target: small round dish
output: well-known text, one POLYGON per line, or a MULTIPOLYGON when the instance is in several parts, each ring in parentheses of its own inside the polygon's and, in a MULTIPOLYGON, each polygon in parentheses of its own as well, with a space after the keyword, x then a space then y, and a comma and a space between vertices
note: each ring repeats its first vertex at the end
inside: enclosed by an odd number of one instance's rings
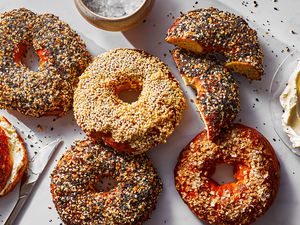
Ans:
POLYGON ((74 0, 76 6, 81 15, 90 23, 98 28, 110 31, 125 31, 134 27, 143 21, 143 20, 151 9, 154 3, 154 0, 145 0, 132 14, 121 17, 105 17, 98 14, 89 9, 83 2, 83 0, 74 0))
POLYGON ((300 52, 294 51, 288 55, 278 68, 272 80, 270 88, 270 97, 269 108, 270 110, 272 123, 275 131, 281 139, 286 146, 295 154, 300 157, 300 148, 294 148, 288 136, 284 131, 282 127, 282 122, 283 108, 280 103, 280 96, 284 90, 287 84, 290 77, 293 73, 297 67, 298 60, 300 59, 300 52))

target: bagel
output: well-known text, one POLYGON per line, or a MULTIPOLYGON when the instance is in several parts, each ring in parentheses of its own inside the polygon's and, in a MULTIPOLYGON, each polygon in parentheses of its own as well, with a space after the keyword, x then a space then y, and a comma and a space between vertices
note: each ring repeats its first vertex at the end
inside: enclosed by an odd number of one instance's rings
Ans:
POLYGON ((185 148, 180 155, 175 170, 175 182, 177 190, 184 201, 198 218, 211 224, 228 225, 234 224, 247 225, 253 222, 260 216, 264 214, 271 205, 275 197, 278 190, 280 173, 280 166, 274 150, 266 138, 254 129, 240 124, 233 124, 230 128, 223 130, 215 141, 208 140, 205 130, 195 137, 185 148), (234 176, 236 182, 220 185, 210 178, 214 172, 217 163, 226 163, 234 166, 234 176))
POLYGON ((217 59, 212 56, 206 55, 198 55, 188 52, 183 49, 176 48, 171 53, 179 71, 180 71, 182 77, 186 84, 192 87, 197 91, 196 104, 201 117, 206 127, 208 138, 212 139, 218 135, 223 127, 227 127, 236 117, 239 112, 240 106, 240 101, 237 83, 226 68, 217 59))
POLYGON ((88 136, 96 141, 102 139, 107 144, 120 151, 128 152, 134 154, 138 154, 146 151, 160 143, 164 143, 169 136, 174 130, 181 120, 186 105, 183 93, 167 66, 157 58, 141 50, 125 49, 116 49, 105 53, 95 58, 93 62, 85 71, 81 77, 74 96, 74 112, 75 118, 78 124, 88 136), (141 90, 138 100, 130 104, 119 99, 118 94, 122 89, 132 89, 141 90))
POLYGON ((78 81, 78 77, 88 65, 91 59, 90 55, 87 51, 85 45, 78 35, 65 23, 59 20, 59 18, 51 14, 46 14, 38 15, 26 9, 22 8, 0 14, 0 91, 0 108, 5 109, 14 109, 26 115, 38 117, 52 115, 63 115, 71 108, 74 89, 78 81), (37 71, 32 71, 21 63, 21 58, 29 45, 33 47, 39 57, 39 66, 37 71))
POLYGON ((54 203, 63 222, 69 225, 113 224, 118 225, 140 225, 149 218, 150 214, 155 207, 158 196, 162 189, 162 184, 149 158, 144 154, 134 156, 118 152, 100 143, 94 143, 90 140, 84 140, 76 143, 71 149, 67 150, 59 161, 51 176, 51 191, 54 203), (96 184, 104 177, 111 177, 117 181, 117 186, 108 191, 97 191, 96 184))
POLYGON ((167 33, 166 41, 185 49, 196 53, 219 52, 224 54, 227 58, 226 67, 253 80, 259 80, 263 74, 263 54, 258 40, 257 33, 254 29, 250 28, 247 22, 243 18, 232 13, 222 11, 212 7, 191 11, 186 14, 182 14, 179 18, 177 18, 167 33))
POLYGON ((0 148, 0 162, 6 164, 0 164, 0 197, 5 195, 14 189, 16 185, 21 179, 26 168, 28 163, 27 154, 23 139, 20 136, 14 128, 8 121, 7 119, 0 115, 0 121, 1 139, 0 143, 3 148, 0 148), (3 162, 3 156, 5 160, 3 162), (5 176, 2 175, 5 174, 5 176))
POLYGON ((10 152, 8 143, 5 131, 0 127, 0 191, 3 190, 10 177, 13 165, 13 162, 10 156, 10 152))

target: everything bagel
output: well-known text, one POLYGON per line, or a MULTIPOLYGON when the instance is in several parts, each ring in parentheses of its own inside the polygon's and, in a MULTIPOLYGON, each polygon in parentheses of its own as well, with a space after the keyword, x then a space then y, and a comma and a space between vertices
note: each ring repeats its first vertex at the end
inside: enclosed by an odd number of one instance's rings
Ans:
POLYGON ((176 48, 171 53, 179 71, 185 83, 195 89, 197 93, 196 101, 196 105, 207 130, 208 139, 212 139, 218 135, 222 128, 231 124, 239 112, 240 108, 240 100, 237 82, 234 79, 227 69, 213 56, 201 55, 197 55, 182 49, 176 48))
POLYGON ((37 117, 51 115, 63 115, 72 107, 73 91, 78 81, 78 77, 90 62, 91 56, 87 51, 85 45, 78 35, 65 23, 61 21, 55 16, 51 14, 46 14, 38 15, 26 9, 23 8, 0 14, 0 108, 7 109, 14 109, 24 114, 37 117), (25 52, 28 46, 32 46, 35 50, 40 59, 39 66, 37 71, 32 71, 22 64, 21 59, 25 52))
POLYGON ((263 54, 258 40, 257 33, 254 29, 250 28, 248 24, 243 18, 232 13, 222 11, 212 7, 191 11, 186 14, 183 14, 176 20, 168 31, 166 41, 192 52, 199 53, 218 52, 224 54, 227 58, 226 67, 245 76, 250 79, 259 80, 263 74, 263 54))
POLYGON ((155 207, 159 194, 162 189, 162 184, 149 158, 144 154, 134 156, 118 152, 99 142, 96 144, 89 140, 85 140, 76 143, 71 149, 67 150, 52 173, 51 182, 51 191, 54 203, 62 220, 69 225, 84 225, 99 224, 108 225, 112 224, 119 225, 140 225, 149 218, 150 214, 155 207), (98 191, 96 188, 96 183, 106 176, 114 178, 118 185, 109 191, 98 191))
POLYGON ((205 130, 195 137, 185 148, 181 153, 175 171, 175 180, 176 188, 184 201, 198 218, 212 224, 224 225, 249 224, 265 213, 272 203, 276 195, 279 184, 279 162, 271 145, 258 131, 240 124, 233 124, 231 127, 221 132, 217 139, 213 141, 208 139, 205 130), (226 163, 234 166, 234 176, 236 182, 220 185, 210 178, 213 174, 217 163, 226 163))

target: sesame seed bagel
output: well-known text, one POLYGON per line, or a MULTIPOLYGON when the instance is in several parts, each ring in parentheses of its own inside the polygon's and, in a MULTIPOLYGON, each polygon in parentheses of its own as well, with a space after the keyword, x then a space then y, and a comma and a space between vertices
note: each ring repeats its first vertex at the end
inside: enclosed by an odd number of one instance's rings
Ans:
POLYGON ((20 136, 15 129, 6 118, 0 115, 0 132, 1 130, 0 139, 1 137, 0 144, 0 197, 5 195, 12 191, 17 184, 21 179, 24 173, 27 166, 28 162, 27 154, 23 139, 20 136))
POLYGON ((228 126, 236 117, 239 112, 240 106, 240 101, 237 83, 225 67, 215 57, 208 55, 198 55, 188 52, 183 49, 176 48, 171 52, 174 60, 180 72, 182 77, 186 84, 194 88, 197 92, 196 105, 207 130, 208 139, 212 139, 220 133, 221 128, 228 126))
POLYGON ((124 151, 136 154, 144 152, 160 143, 164 143, 168 137, 179 123, 186 105, 183 93, 167 66, 159 59, 141 50, 125 49, 115 49, 96 57, 92 64, 87 68, 81 77, 74 97, 74 110, 75 118, 78 124, 85 132, 90 137, 95 140, 103 139, 105 143, 120 151, 124 151), (132 89, 141 90, 138 100, 130 104, 119 99, 118 94, 123 89, 132 89))
POLYGON ((59 18, 51 14, 46 14, 38 15, 26 9, 22 8, 0 14, 0 90, 0 108, 7 109, 14 109, 24 114, 37 117, 51 115, 64 115, 72 106, 72 102, 74 89, 78 81, 78 77, 88 65, 91 59, 90 55, 87 51, 85 45, 78 35, 65 23, 59 20, 59 18), (23 64, 21 59, 29 45, 33 47, 39 57, 39 66, 37 71, 32 71, 23 64))
POLYGON ((237 225, 235 224, 247 225, 255 221, 257 218, 265 213, 272 203, 277 193, 279 184, 280 168, 278 160, 272 147, 265 137, 254 129, 240 124, 233 124, 230 128, 223 130, 215 141, 208 140, 205 130, 196 136, 185 148, 181 153, 175 171, 175 180, 176 188, 184 201, 198 218, 203 220, 211 224, 226 225, 237 225), (211 178, 214 172, 217 163, 226 163, 234 166, 234 176, 236 182, 220 185, 211 178))
POLYGON ((225 63, 226 67, 236 72, 245 76, 250 79, 259 80, 263 74, 263 54, 258 40, 257 33, 254 29, 250 28, 247 22, 241 17, 231 13, 222 11, 212 7, 188 12, 177 18, 167 33, 166 41, 185 49, 196 53, 215 52, 222 52, 229 60, 225 63))
POLYGON ((134 156, 118 152, 109 147, 99 143, 95 143, 89 140, 84 140, 75 143, 75 145, 65 152, 63 156, 59 161, 51 176, 51 191, 54 203, 63 222, 69 225, 85 225, 100 224, 107 225, 111 224, 122 225, 139 225, 149 218, 150 214, 155 207, 159 194, 162 189, 162 184, 149 158, 144 154, 134 156), (108 191, 97 191, 96 185, 102 178, 107 176, 111 177, 117 181, 117 186, 108 191))

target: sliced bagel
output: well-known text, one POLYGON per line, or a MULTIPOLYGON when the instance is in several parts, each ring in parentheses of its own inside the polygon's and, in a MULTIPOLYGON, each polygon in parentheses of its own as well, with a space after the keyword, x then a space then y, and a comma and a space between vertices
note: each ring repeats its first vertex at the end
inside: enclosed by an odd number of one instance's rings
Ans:
POLYGON ((13 190, 13 189, 20 180, 26 168, 28 161, 27 154, 23 139, 20 136, 15 129, 5 117, 1 116, 0 117, 0 126, 1 128, 4 132, 6 136, 10 158, 12 162, 12 167, 10 175, 4 187, 0 189, 0 196, 3 196, 13 190))
POLYGON ((209 55, 198 55, 188 52, 183 49, 176 48, 171 53, 176 64, 186 85, 190 86, 197 91, 196 105, 206 128, 208 137, 210 140, 218 135, 223 127, 226 127, 231 124, 239 112, 240 106, 240 101, 238 87, 237 83, 226 68, 214 57, 209 55))
POLYGON ((249 79, 256 80, 260 80, 264 72, 263 67, 263 54, 256 31, 250 27, 245 19, 232 13, 222 11, 212 7, 195 10, 184 14, 177 18, 168 31, 166 39, 167 42, 192 52, 197 53, 201 53, 218 52, 227 57, 227 61, 225 65, 228 69, 245 76, 249 79))
POLYGON ((13 162, 10 156, 9 146, 8 143, 6 134, 4 130, 0 127, 0 192, 6 185, 6 184, 8 181, 9 180, 13 165, 13 162))

